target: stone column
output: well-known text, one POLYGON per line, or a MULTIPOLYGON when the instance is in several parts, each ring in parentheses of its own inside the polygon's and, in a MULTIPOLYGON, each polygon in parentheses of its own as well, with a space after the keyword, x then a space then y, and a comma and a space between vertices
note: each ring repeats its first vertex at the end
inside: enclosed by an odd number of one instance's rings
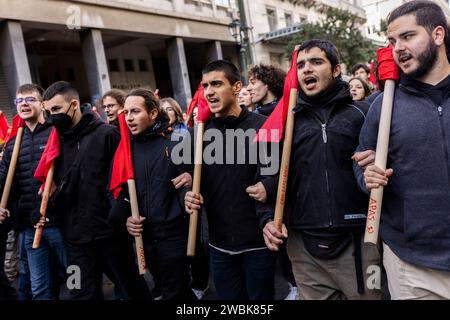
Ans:
POLYGON ((111 89, 111 86, 108 71, 107 63, 101 32, 100 30, 92 29, 88 30, 80 31, 80 37, 82 48, 84 62, 91 98, 91 102, 93 103, 103 95, 107 91, 111 89))
POLYGON ((17 88, 21 85, 32 82, 32 81, 23 34, 20 22, 14 21, 5 21, 0 24, 0 59, 6 81, 9 101, 10 101, 10 107, 15 115, 16 112, 15 107, 13 104, 17 88))
POLYGON ((215 60, 219 60, 223 59, 223 57, 221 43, 220 41, 213 41, 207 44, 207 58, 208 62, 214 61, 215 60))
POLYGON ((170 71, 171 80, 174 93, 174 99, 178 101, 183 110, 187 109, 188 102, 192 97, 191 89, 189 80, 189 76, 184 47, 184 43, 182 38, 174 38, 167 40, 167 49, 170 71))

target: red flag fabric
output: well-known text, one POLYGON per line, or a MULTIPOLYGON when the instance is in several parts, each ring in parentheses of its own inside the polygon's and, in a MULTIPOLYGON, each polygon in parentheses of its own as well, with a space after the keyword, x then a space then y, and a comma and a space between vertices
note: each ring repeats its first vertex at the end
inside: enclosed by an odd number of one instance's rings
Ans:
POLYGON ((60 152, 60 139, 55 127, 53 127, 48 139, 47 143, 38 165, 34 174, 34 178, 38 180, 43 183, 41 190, 44 188, 47 175, 54 160, 59 156, 60 152))
POLYGON ((370 64, 370 71, 369 82, 373 84, 375 86, 377 85, 377 81, 375 73, 375 62, 373 59, 370 64))
POLYGON ((378 59, 378 72, 380 81, 393 80, 397 81, 399 78, 399 71, 397 66, 394 60, 393 53, 393 49, 391 45, 387 48, 382 48, 378 49, 377 53, 378 59))
POLYGON ((99 113, 98 112, 96 107, 95 106, 92 108, 92 112, 97 115, 99 119, 102 119, 99 113))
POLYGON ((134 173, 132 161, 130 133, 127 125, 125 120, 125 116, 123 112, 120 112, 118 116, 120 129, 121 139, 118 147, 115 154, 113 162, 112 173, 110 185, 110 191, 116 200, 121 190, 122 184, 126 183, 130 179, 134 179, 134 173))
POLYGON ((0 113, 0 139, 4 141, 6 138, 8 134, 10 128, 7 120, 3 112, 1 110, 0 113))
POLYGON ((292 56, 291 66, 285 78, 283 95, 272 113, 260 129, 253 142, 280 142, 283 136, 289 106, 290 92, 291 89, 298 89, 299 83, 298 84, 297 63, 298 50, 295 50, 292 56))
MULTIPOLYGON (((197 117, 196 121, 204 123, 205 122, 210 118, 212 114, 210 110, 207 102, 204 96, 204 89, 201 83, 200 84, 192 99, 188 108, 187 115, 189 116, 193 111, 196 106, 197 108, 197 117)), ((194 123, 191 123, 189 126, 192 127, 194 123)))
POLYGON ((19 115, 15 115, 13 118, 12 123, 12 127, 9 133, 6 137, 4 141, 5 141, 5 145, 14 137, 16 136, 19 128, 21 127, 25 127, 25 122, 19 115))

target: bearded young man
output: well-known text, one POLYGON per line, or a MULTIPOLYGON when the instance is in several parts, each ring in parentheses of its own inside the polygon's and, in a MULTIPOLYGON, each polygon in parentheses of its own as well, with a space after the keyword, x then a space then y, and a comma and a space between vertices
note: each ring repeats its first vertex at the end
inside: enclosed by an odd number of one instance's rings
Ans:
MULTIPOLYGON (((374 165, 368 166, 364 173, 364 180, 360 169, 360 186, 369 190, 385 185, 380 230, 384 253, 383 260, 387 274, 390 294, 393 299, 450 299, 450 163, 449 159, 450 141, 450 66, 446 52, 448 48, 448 28, 446 18, 441 8, 431 1, 410 1, 392 11, 388 19, 388 38, 393 47, 394 60, 402 72, 399 86, 395 93, 390 134, 387 170, 382 170, 374 165)), ((376 146, 382 98, 378 97, 373 103, 361 132, 359 150, 375 150, 376 146)))

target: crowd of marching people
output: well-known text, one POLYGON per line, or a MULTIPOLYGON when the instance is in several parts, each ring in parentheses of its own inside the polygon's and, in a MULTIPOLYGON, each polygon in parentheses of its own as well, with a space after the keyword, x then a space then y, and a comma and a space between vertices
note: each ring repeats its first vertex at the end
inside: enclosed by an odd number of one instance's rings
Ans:
POLYGON ((113 283, 115 300, 191 300, 202 299, 212 279, 219 300, 273 300, 275 296, 275 274, 278 263, 290 290, 286 299, 450 299, 450 97, 449 28, 442 9, 432 1, 416 0, 402 4, 389 15, 387 35, 391 47, 379 50, 377 76, 364 62, 354 66, 349 81, 343 81, 339 50, 328 40, 308 39, 296 47, 289 72, 261 63, 248 71, 248 86, 243 85, 239 68, 225 60, 212 61, 203 68, 201 83, 185 115, 177 100, 140 87, 127 93, 114 89, 104 93, 94 109, 82 104, 76 88, 61 80, 44 89, 33 83, 18 86, 14 102, 18 112, 8 133, 0 114, 0 132, 4 141, 0 172, 0 299, 41 300, 60 300, 62 285, 67 287, 69 300, 103 299, 103 275, 113 283), (375 231, 365 225, 373 218, 374 190, 383 190, 378 242, 367 244, 364 236, 375 231), (393 108, 387 124, 389 142, 383 164, 379 134, 386 125, 381 115, 390 99, 393 108), (143 275, 149 271, 155 284, 150 289, 143 275), (222 149, 226 161, 216 160, 222 149), (186 254, 193 243, 193 254, 186 254), (17 286, 10 285, 18 277, 17 286))

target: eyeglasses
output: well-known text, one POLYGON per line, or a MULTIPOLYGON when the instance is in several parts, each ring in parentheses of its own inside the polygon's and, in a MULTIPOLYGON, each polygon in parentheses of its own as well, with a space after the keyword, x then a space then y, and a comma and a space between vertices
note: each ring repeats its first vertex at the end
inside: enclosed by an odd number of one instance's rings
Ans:
POLYGON ((117 104, 110 104, 106 105, 102 105, 101 107, 104 111, 106 109, 110 109, 112 108, 116 105, 119 105, 117 104))
POLYGON ((24 98, 18 98, 14 99, 14 104, 17 105, 18 105, 24 102, 28 104, 33 103, 38 101, 38 99, 34 97, 28 97, 24 98))

